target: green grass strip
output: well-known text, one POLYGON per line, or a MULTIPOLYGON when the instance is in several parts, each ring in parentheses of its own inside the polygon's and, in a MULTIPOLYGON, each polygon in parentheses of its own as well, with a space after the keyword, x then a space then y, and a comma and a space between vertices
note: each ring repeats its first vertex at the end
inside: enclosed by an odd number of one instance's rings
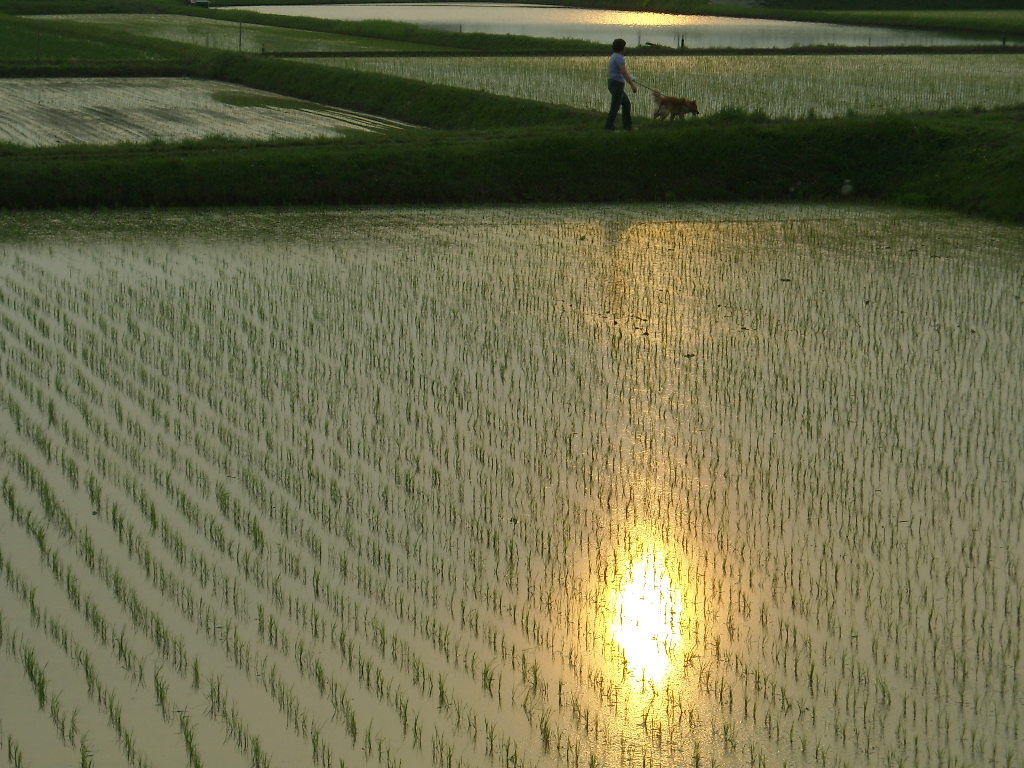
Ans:
POLYGON ((184 0, 123 0, 0 0, 0 13, 16 15, 56 14, 79 13, 118 13, 177 12, 186 7, 184 0))
POLYGON ((1024 224, 1024 141, 1019 130, 1020 112, 1001 113, 761 124, 744 120, 708 121, 641 133, 608 133, 599 129, 469 133, 411 134, 403 140, 353 139, 338 143, 251 147, 205 144, 188 147, 130 147, 101 149, 9 150, 0 154, 0 208, 225 206, 262 205, 485 204, 515 202, 682 201, 837 201, 843 178, 853 180, 856 200, 946 209, 1024 224))
POLYGON ((347 53, 390 51, 418 52, 447 50, 414 43, 375 38, 362 38, 343 34, 229 20, 208 15, 163 14, 78 14, 59 17, 44 17, 48 19, 60 18, 143 36, 153 37, 207 47, 238 52, 296 52, 325 51, 347 53))
POLYGON ((429 50, 441 49, 490 52, 516 51, 520 52, 557 50, 583 52, 606 49, 607 45, 596 45, 591 41, 534 37, 524 35, 459 32, 428 28, 405 22, 379 20, 345 21, 296 16, 271 15, 239 10, 217 10, 213 11, 191 11, 216 18, 240 21, 246 23, 330 33, 370 39, 374 38, 420 45, 429 50))
POLYGON ((0 14, 0 60, 6 63, 77 62, 105 62, 163 58, 159 52, 152 51, 144 40, 125 38, 108 38, 92 34, 88 29, 75 25, 58 25, 28 18, 17 18, 0 14))

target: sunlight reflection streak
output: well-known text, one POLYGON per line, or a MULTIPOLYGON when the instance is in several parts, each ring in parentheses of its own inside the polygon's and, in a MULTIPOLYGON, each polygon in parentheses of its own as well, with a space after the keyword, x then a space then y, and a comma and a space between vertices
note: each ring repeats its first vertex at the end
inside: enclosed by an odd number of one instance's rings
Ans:
POLYGON ((647 686, 659 689, 664 686, 683 644, 684 595, 680 585, 674 583, 666 559, 666 547, 656 536, 645 536, 639 550, 627 556, 624 567, 610 587, 607 597, 610 610, 608 631, 621 649, 630 682, 637 691, 647 686))

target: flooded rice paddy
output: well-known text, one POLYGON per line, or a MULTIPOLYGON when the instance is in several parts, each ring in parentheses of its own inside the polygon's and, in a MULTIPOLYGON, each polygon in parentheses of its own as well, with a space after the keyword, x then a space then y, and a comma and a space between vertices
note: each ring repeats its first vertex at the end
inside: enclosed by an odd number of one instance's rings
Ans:
POLYGON ((160 766, 1013 766, 1021 759, 1024 454, 1024 242, 1020 229, 930 215, 830 208, 648 206, 245 213, 5 214, 0 220, 0 741, 11 766, 160 766))
MULTIPOLYGON (((771 118, 801 118, 811 113, 820 117, 843 117, 850 113, 869 114, 905 113, 966 108, 992 108, 1024 104, 1024 56, 999 54, 815 55, 653 57, 629 55, 630 72, 641 82, 660 91, 696 99, 704 116, 732 108, 762 112, 771 118)), ((604 60, 579 56, 540 59, 464 58, 403 58, 399 57, 320 59, 318 63, 417 79, 432 83, 472 88, 499 94, 601 111, 607 108, 607 93, 602 84, 604 60)), ((654 109, 649 92, 642 91, 636 99, 645 115, 654 109)))
POLYGON ((632 47, 650 43, 677 48, 782 48, 817 45, 853 46, 960 45, 992 42, 986 38, 922 30, 749 18, 563 7, 552 5, 517 3, 401 3, 347 3, 339 4, 236 6, 241 9, 276 15, 301 16, 337 20, 389 20, 454 31, 522 35, 563 39, 580 39, 607 43, 620 36, 632 47))
POLYGON ((0 80, 0 142, 26 146, 52 146, 64 144, 108 144, 190 140, 218 136, 258 140, 334 137, 353 131, 380 131, 403 127, 400 123, 371 115, 283 97, 234 84, 178 78, 14 78, 0 80))

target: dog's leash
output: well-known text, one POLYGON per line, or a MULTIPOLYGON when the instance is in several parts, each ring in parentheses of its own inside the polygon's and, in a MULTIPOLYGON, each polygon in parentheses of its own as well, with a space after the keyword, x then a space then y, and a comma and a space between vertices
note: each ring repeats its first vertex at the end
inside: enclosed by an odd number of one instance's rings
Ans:
POLYGON ((633 77, 633 82, 650 91, 654 92, 656 89, 653 88, 638 80, 637 78, 633 77))

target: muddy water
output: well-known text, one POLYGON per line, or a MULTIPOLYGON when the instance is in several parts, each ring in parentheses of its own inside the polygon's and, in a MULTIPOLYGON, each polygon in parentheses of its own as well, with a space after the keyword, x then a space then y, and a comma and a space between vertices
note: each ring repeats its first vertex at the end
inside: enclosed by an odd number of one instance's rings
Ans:
POLYGON ((1021 230, 941 217, 854 209, 710 207, 7 215, 0 221, 0 309, 4 384, 0 410, 0 683, 0 738, 27 765, 708 765, 1007 764, 1019 742, 1022 452, 1021 230))

